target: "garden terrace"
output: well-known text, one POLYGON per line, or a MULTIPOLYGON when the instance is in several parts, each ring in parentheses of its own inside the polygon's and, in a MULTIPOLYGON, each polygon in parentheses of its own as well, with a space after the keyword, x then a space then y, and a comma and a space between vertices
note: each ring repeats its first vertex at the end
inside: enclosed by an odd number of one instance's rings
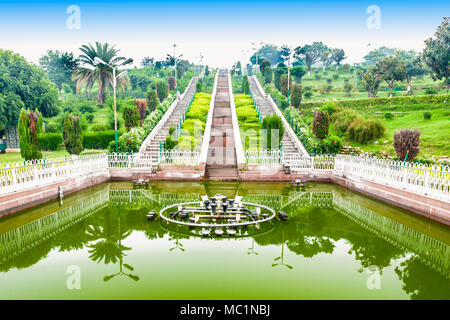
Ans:
POLYGON ((201 147, 203 134, 205 129, 207 117, 210 109, 211 94, 199 92, 201 93, 195 93, 194 98, 188 109, 186 114, 182 121, 181 129, 175 129, 175 135, 178 140, 178 142, 175 148, 183 150, 197 150, 201 147), (196 126, 201 125, 201 132, 195 132, 196 126))
POLYGON ((240 132, 242 144, 244 150, 256 150, 260 148, 259 141, 261 125, 261 118, 250 95, 240 94, 234 97, 235 100, 236 112, 239 123, 240 132))
POLYGON ((185 116, 187 108, 189 107, 195 94, 198 77, 193 77, 184 94, 172 104, 158 124, 144 141, 140 150, 141 153, 149 153, 156 159, 161 151, 162 145, 169 134, 170 127, 177 127, 185 116))
POLYGON ((273 114, 277 114, 282 119, 285 130, 281 143, 282 143, 282 147, 283 155, 288 158, 291 156, 300 155, 308 156, 308 154, 303 146, 277 106, 273 100, 270 95, 266 95, 260 84, 255 76, 253 76, 249 78, 250 90, 257 110, 259 110, 260 118, 264 118, 266 115, 273 114))

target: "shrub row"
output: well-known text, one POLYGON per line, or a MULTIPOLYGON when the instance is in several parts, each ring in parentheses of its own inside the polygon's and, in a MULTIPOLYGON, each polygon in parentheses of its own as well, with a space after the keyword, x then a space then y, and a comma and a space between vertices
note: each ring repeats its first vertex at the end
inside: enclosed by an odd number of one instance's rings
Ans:
MULTIPOLYGON (((384 97, 346 100, 332 101, 337 107, 354 108, 379 105, 392 104, 396 105, 413 104, 428 103, 435 104, 444 103, 450 101, 450 94, 445 94, 441 95, 434 95, 412 96, 401 96, 389 98, 390 97, 384 97)), ((321 107, 324 103, 325 104, 329 102, 306 102, 302 104, 302 107, 311 108, 321 107)))
MULTIPOLYGON (((107 149, 108 145, 115 140, 115 134, 114 130, 105 130, 107 131, 91 132, 82 132, 83 140, 83 149, 107 149)), ((59 150, 61 147, 63 142, 62 133, 45 133, 38 136, 39 146, 41 150, 48 151, 52 151, 59 150)), ((118 131, 118 138, 123 134, 123 131, 118 131)))

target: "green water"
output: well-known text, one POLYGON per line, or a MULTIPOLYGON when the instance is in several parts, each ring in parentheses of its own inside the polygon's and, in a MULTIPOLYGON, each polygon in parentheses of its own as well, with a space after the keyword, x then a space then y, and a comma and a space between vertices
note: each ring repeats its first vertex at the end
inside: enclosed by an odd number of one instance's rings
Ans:
POLYGON ((144 189, 134 189, 129 182, 114 182, 88 189, 66 197, 62 203, 54 201, 0 220, 0 299, 446 299, 450 299, 449 228, 333 185, 312 183, 301 189, 278 183, 209 183, 157 182, 144 189), (188 229, 167 224, 161 220, 147 221, 144 214, 171 204, 197 200, 204 194, 213 195, 220 193, 233 197, 238 193, 246 201, 262 204, 292 214, 287 222, 275 220, 264 225, 260 229, 248 228, 241 237, 204 238, 193 235, 188 229), (73 289, 73 283, 81 287, 73 289))

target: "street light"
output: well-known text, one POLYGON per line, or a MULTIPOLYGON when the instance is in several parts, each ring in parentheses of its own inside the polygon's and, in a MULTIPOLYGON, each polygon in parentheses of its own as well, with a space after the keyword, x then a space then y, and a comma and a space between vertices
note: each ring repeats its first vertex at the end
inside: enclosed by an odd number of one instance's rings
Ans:
MULTIPOLYGON (((115 135, 115 139, 116 153, 118 150, 118 140, 117 123, 117 119, 116 100, 116 87, 117 79, 119 79, 123 77, 127 74, 128 71, 126 70, 122 72, 117 76, 116 75, 116 67, 118 66, 113 66, 107 63, 100 58, 95 56, 94 61, 96 65, 101 64, 103 64, 112 68, 113 72, 113 84, 114 106, 114 121, 115 135)), ((123 66, 129 64, 133 62, 133 59, 130 58, 119 64, 119 66, 123 66)))
MULTIPOLYGON (((257 54, 258 47, 256 47, 257 44, 253 42, 250 43, 254 46, 253 49, 254 51, 255 49, 256 59, 256 64, 258 67, 258 52, 257 54)), ((258 45, 259 47, 263 45, 263 42, 260 42, 258 45)))

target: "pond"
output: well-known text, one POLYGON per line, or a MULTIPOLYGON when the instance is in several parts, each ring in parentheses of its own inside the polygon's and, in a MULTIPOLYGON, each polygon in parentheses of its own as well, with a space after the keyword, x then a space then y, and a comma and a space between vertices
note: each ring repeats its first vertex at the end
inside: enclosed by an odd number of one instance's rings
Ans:
POLYGON ((303 187, 291 187, 289 183, 155 182, 144 188, 134 188, 131 182, 110 182, 67 196, 62 202, 55 200, 0 220, 0 299, 300 299, 450 299, 449 256, 450 232, 449 228, 334 185, 322 183, 310 183, 303 187), (253 226, 246 227, 235 236, 205 237, 195 234, 187 227, 168 224, 160 218, 149 222, 146 217, 147 212, 182 202, 200 201, 202 194, 212 196, 219 193, 232 197, 240 194, 244 201, 261 204, 290 214, 287 222, 274 219, 257 229, 253 226))

